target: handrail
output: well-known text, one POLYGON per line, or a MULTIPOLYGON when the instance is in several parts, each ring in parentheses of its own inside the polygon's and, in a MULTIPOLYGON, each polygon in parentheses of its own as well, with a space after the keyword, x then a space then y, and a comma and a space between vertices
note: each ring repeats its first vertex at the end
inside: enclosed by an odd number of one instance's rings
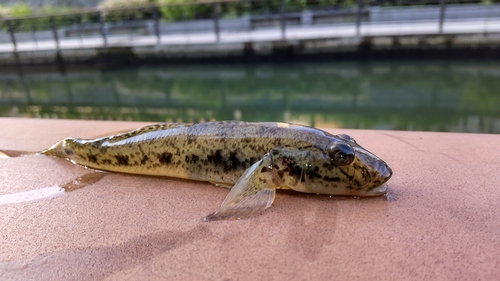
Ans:
MULTIPOLYGON (((282 41, 287 41, 287 32, 290 26, 297 25, 297 18, 302 26, 306 22, 319 21, 323 16, 344 20, 348 17, 348 23, 353 25, 355 32, 352 36, 360 36, 362 28, 366 21, 371 21, 377 9, 366 5, 365 0, 357 0, 355 5, 344 6, 344 9, 326 9, 320 10, 298 11, 288 8, 286 0, 200 0, 193 3, 174 3, 162 5, 155 4, 121 8, 117 9, 111 8, 94 8, 70 12, 57 13, 49 15, 37 15, 22 17, 13 17, 0 19, 0 27, 5 27, 10 38, 14 53, 18 51, 19 41, 15 34, 21 34, 21 28, 25 28, 22 32, 34 34, 39 31, 50 31, 53 37, 48 40, 53 40, 58 52, 60 45, 60 40, 64 40, 64 34, 79 34, 80 39, 86 35, 80 32, 81 30, 88 31, 99 30, 100 35, 94 36, 104 42, 103 47, 108 48, 109 30, 126 29, 122 22, 106 18, 107 13, 127 12, 132 11, 143 10, 147 13, 147 18, 141 18, 142 24, 149 27, 148 33, 156 36, 156 44, 162 44, 161 37, 170 31, 179 23, 175 22, 160 25, 160 9, 166 7, 181 7, 203 5, 207 8, 202 15, 205 20, 214 22, 208 25, 204 23, 203 29, 199 29, 198 32, 204 32, 215 37, 215 42, 220 42, 222 29, 227 28, 227 22, 223 22, 223 15, 221 8, 223 4, 232 3, 242 3, 249 6, 244 6, 236 13, 247 13, 245 17, 240 16, 236 19, 242 22, 247 21, 248 29, 261 28, 261 24, 268 25, 279 25, 280 36, 282 41), (269 9, 271 1, 274 5, 271 13, 265 14, 255 14, 254 11, 262 12, 261 7, 269 9), (89 14, 95 14, 82 24, 80 16, 89 14), (40 23, 35 21, 40 19, 48 20, 41 29, 35 25, 40 23), (76 32, 63 33, 75 30, 76 32), (23 21, 29 21, 23 25, 23 21), (26 28, 31 26, 31 30, 26 28), (85 26, 88 22, 89 26, 85 26)), ((428 8, 437 9, 436 19, 437 23, 437 33, 442 33, 444 24, 451 6, 452 0, 434 0, 434 5, 420 6, 420 9, 428 8)), ((194 22, 181 21, 188 26, 194 22)), ((130 31, 131 35, 138 30, 130 31)), ((37 38, 33 41, 37 45, 37 38)), ((484 33, 487 29, 485 23, 484 33)), ((494 5, 497 9, 500 5, 494 5)), ((328 23, 333 27, 333 23, 328 23)))

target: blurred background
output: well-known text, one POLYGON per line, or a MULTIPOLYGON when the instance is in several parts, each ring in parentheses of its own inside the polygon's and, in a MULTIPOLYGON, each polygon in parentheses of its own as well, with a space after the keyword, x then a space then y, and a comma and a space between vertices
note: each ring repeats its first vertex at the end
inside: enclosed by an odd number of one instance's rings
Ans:
POLYGON ((490 133, 500 133, 500 1, 469 1, 435 0, 418 1, 322 0, 227 0, 223 1, 165 0, 2 0, 0 4, 0 117, 9 117, 190 122, 217 120, 280 121, 299 123, 324 128, 348 128, 490 133))

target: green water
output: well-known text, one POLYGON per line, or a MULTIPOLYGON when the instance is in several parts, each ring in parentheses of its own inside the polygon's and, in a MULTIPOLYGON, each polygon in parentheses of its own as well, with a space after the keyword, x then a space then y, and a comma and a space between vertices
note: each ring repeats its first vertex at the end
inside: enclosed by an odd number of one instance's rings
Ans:
POLYGON ((0 74, 0 116, 16 116, 38 118, 48 118, 192 122, 212 120, 285 121, 324 127, 469 132, 500 133, 500 62, 446 62, 426 61, 422 62, 311 63, 244 65, 143 66, 105 72, 97 71, 32 74, 0 74))

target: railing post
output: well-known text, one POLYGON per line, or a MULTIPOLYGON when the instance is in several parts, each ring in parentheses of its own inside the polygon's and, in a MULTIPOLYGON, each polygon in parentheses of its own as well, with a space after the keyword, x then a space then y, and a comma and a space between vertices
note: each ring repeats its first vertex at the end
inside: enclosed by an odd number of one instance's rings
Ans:
POLYGON ((286 4, 285 0, 281 0, 281 4, 280 15, 281 15, 280 20, 282 37, 283 42, 286 38, 286 4))
POLYGON ((12 44, 13 44, 14 48, 14 52, 17 52, 17 43, 15 35, 15 28, 11 21, 10 20, 6 20, 5 23, 7 25, 7 29, 8 29, 12 44))
POLYGON ((59 40, 56 28, 55 27, 54 18, 52 15, 49 19, 51 30, 52 28, 53 35, 56 45, 56 50, 58 50, 60 49, 59 40))
POLYGON ((357 4, 356 21, 356 36, 359 36, 360 34, 361 19, 362 11, 363 1, 361 0, 357 0, 357 4))
POLYGON ((102 11, 99 11, 99 17, 100 31, 101 35, 103 38, 104 47, 107 47, 107 36, 104 24, 104 16, 102 11))
POLYGON ((446 4, 446 0, 440 0, 440 10, 439 27, 439 33, 442 33, 443 31, 443 26, 445 14, 446 4))
POLYGON ((216 41, 217 43, 220 42, 220 34, 219 17, 219 13, 218 11, 219 3, 215 2, 212 2, 213 15, 214 25, 214 30, 216 37, 216 41))
POLYGON ((36 49, 38 46, 38 41, 36 35, 36 26, 32 24, 31 26, 32 38, 32 39, 35 43, 36 49))
POLYGON ((157 44, 160 44, 161 42, 161 40, 159 28, 159 20, 158 11, 158 7, 153 7, 153 14, 154 26, 154 30, 157 40, 157 44))
POLYGON ((79 40, 79 45, 81 49, 83 46, 83 42, 82 33, 83 33, 81 29, 81 17, 75 17, 74 21, 76 25, 76 30, 79 40))

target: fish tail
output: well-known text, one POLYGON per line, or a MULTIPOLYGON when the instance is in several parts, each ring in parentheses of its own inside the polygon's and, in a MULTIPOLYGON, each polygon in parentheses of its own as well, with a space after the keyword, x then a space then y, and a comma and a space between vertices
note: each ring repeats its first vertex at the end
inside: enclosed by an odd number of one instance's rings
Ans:
POLYGON ((40 154, 57 157, 64 158, 71 158, 72 153, 73 155, 73 151, 70 147, 70 144, 74 142, 76 140, 73 138, 65 138, 56 143, 47 149, 44 150, 38 153, 40 154))

